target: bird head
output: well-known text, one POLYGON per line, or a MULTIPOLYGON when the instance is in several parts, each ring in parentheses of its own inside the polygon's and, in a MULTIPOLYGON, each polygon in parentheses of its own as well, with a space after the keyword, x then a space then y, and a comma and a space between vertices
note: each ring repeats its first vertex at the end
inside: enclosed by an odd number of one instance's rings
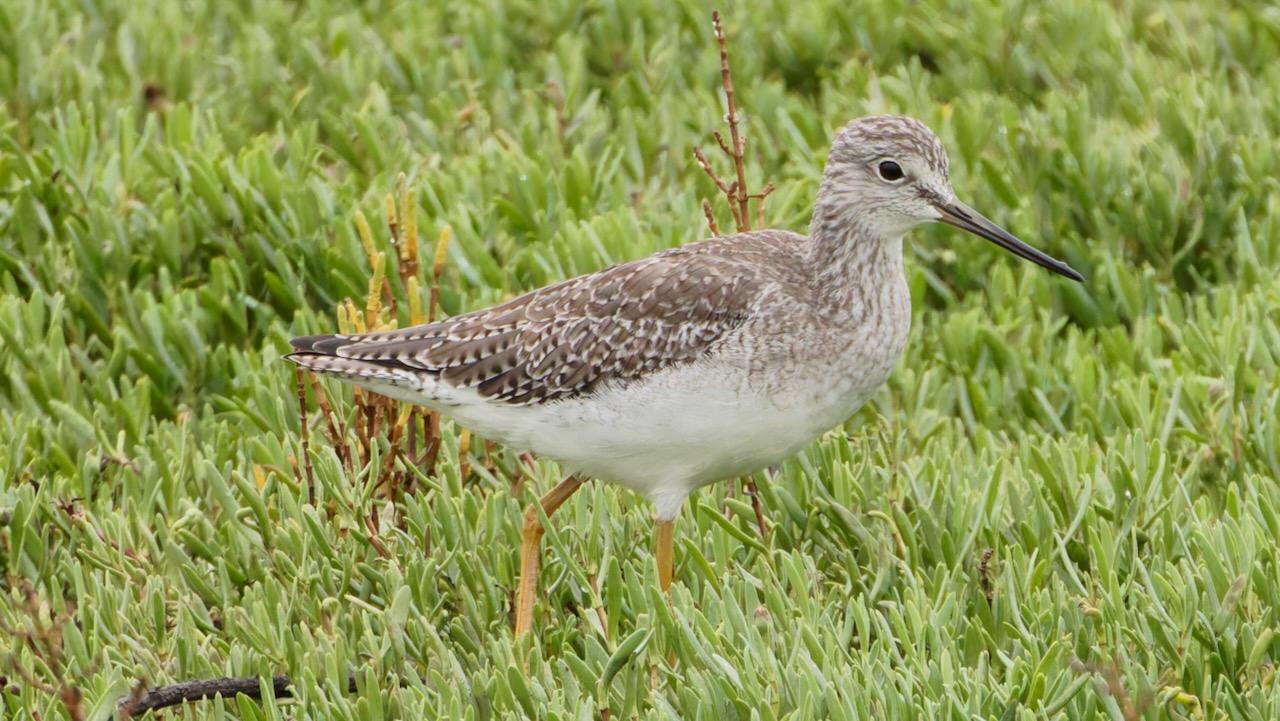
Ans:
POLYGON ((829 229, 857 225, 866 235, 895 240, 925 223, 939 222, 955 226, 985 239, 1018 256, 1074 280, 1082 282, 1084 277, 1065 263, 1035 249, 959 200, 951 186, 948 157, 938 137, 922 122, 905 116, 880 115, 861 118, 850 122, 835 138, 825 170, 814 219, 829 229))

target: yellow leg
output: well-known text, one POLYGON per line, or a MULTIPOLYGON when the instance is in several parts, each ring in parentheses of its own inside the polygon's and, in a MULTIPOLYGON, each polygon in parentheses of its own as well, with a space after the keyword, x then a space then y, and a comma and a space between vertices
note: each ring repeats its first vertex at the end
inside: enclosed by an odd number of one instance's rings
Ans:
MULTIPOLYGON (((536 508, 532 506, 526 511, 522 533, 521 560, 516 606, 515 636, 519 638, 528 633, 532 626, 533 610, 537 587, 537 578, 540 565, 540 542, 545 531, 536 508)), ((549 518, 583 483, 577 476, 569 476, 541 498, 539 502, 545 515, 549 518)))
POLYGON ((674 557, 673 559, 674 520, 665 520, 659 519, 656 523, 656 560, 661 590, 668 595, 673 578, 674 557))

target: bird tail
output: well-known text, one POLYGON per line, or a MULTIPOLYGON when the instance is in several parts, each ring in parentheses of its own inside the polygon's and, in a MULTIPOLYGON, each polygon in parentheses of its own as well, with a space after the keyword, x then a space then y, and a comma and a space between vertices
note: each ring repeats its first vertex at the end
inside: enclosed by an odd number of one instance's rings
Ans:
POLYGON ((359 342, 349 337, 334 335, 317 335, 292 338, 290 343, 295 350, 284 358, 311 372, 330 376, 373 392, 412 403, 432 406, 437 399, 432 391, 436 380, 435 375, 421 370, 411 369, 394 361, 383 361, 346 357, 340 349, 359 342))

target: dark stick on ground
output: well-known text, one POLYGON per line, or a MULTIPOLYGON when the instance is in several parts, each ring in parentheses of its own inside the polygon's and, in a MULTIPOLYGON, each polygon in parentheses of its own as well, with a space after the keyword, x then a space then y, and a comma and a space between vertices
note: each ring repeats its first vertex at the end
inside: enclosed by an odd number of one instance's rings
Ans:
MULTIPOLYGON (((135 694, 122 700, 118 706, 118 717, 123 720, 148 712, 175 706, 188 702, 208 699, 220 695, 225 698, 233 698, 239 694, 255 700, 262 700, 260 677, 254 676, 202 679, 160 687, 139 695, 135 694)), ((292 682, 288 676, 281 674, 272 677, 273 695, 278 698, 293 697, 292 682)), ((348 679, 347 692, 354 694, 357 690, 355 677, 351 675, 348 679)))

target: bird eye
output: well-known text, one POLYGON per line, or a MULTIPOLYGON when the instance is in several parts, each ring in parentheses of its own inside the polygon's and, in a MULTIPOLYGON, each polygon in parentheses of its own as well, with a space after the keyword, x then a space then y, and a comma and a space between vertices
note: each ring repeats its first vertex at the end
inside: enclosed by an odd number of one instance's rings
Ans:
POLYGON ((904 173, 899 164, 891 160, 885 160, 878 164, 878 171, 881 178, 886 181, 895 182, 904 178, 904 173))

